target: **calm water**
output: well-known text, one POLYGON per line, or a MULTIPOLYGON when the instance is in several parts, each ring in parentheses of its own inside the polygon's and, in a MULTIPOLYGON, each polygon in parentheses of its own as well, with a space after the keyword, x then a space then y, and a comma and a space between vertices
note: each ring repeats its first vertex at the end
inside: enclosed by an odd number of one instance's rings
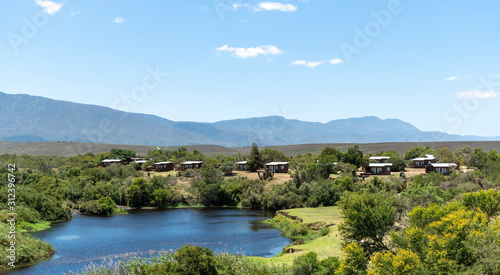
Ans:
POLYGON ((270 257, 279 253, 284 245, 289 244, 289 240, 280 235, 279 231, 260 222, 264 219, 273 218, 274 212, 258 210, 232 209, 183 209, 135 211, 128 215, 108 217, 89 217, 77 214, 70 222, 54 224, 50 230, 34 233, 33 235, 52 244, 57 250, 51 260, 37 264, 33 266, 13 271, 8 274, 62 274, 69 271, 80 271, 91 262, 101 264, 103 259, 122 257, 128 252, 146 252, 150 250, 175 249, 186 244, 204 246, 213 250, 226 251, 232 253, 243 252, 247 255, 270 257))

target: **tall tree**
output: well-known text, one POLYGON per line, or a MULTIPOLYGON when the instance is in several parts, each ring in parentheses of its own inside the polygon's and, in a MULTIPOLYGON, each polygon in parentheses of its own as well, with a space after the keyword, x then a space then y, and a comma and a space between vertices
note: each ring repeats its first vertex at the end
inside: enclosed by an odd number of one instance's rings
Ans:
POLYGON ((247 169, 252 172, 254 172, 258 170, 258 169, 262 167, 262 158, 259 152, 258 147, 256 143, 253 143, 252 145, 251 154, 247 163, 247 169))
POLYGON ((396 211, 393 198, 382 193, 359 193, 348 192, 342 197, 340 204, 344 218, 344 222, 338 226, 343 239, 346 243, 355 243, 362 247, 367 254, 370 255, 375 252, 388 250, 387 246, 384 242, 384 238, 389 231, 393 227, 396 217, 396 211))
POLYGON ((343 162, 352 164, 359 168, 360 167, 368 164, 368 160, 363 157, 363 153, 359 148, 357 145, 356 146, 349 148, 347 152, 343 155, 342 160, 343 162))

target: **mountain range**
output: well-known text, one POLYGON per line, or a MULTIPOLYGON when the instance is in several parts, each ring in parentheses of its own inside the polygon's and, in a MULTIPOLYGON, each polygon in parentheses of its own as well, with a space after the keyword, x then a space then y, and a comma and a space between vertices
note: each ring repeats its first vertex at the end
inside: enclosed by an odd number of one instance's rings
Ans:
POLYGON ((374 116, 334 120, 326 123, 310 122, 288 119, 278 116, 228 120, 211 123, 195 122, 178 122, 152 115, 125 112, 101 106, 82 104, 22 94, 7 94, 0 92, 0 141, 66 141, 163 146, 209 144, 231 147, 248 146, 255 142, 263 146, 315 143, 364 143, 389 142, 471 141, 500 140, 500 137, 486 137, 453 135, 440 132, 430 132, 422 131, 410 124, 398 119, 380 119, 374 116))

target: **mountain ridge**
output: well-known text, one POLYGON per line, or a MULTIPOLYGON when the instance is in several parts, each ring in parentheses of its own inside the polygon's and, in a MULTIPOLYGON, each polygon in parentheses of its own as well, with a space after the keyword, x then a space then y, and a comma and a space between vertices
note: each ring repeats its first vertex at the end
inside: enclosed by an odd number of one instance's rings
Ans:
POLYGON ((247 146, 255 142, 265 146, 313 143, 368 143, 381 142, 472 141, 500 140, 500 137, 460 136, 433 131, 429 132, 421 131, 410 123, 397 119, 382 119, 372 116, 332 120, 325 123, 304 121, 276 116, 246 118, 208 122, 174 121, 151 114, 132 113, 121 111, 98 105, 74 103, 73 102, 23 94, 7 94, 0 91, 0 141, 66 141, 164 146, 211 144, 232 147, 247 146))

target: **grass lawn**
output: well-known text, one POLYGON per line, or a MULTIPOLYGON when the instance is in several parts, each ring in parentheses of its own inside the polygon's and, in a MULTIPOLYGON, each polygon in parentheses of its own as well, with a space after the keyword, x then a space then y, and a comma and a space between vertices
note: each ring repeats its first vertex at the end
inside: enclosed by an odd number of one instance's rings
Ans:
POLYGON ((322 259, 333 256, 340 256, 342 252, 340 235, 338 231, 338 226, 342 221, 341 211, 339 207, 335 206, 331 207, 309 208, 301 208, 285 210, 290 216, 294 216, 302 219, 304 223, 309 224, 321 223, 334 224, 330 226, 330 233, 327 235, 313 240, 305 244, 297 245, 293 245, 287 248, 294 251, 294 253, 287 253, 274 257, 270 258, 254 257, 254 259, 263 263, 280 265, 284 264, 289 265, 293 264, 293 261, 297 256, 305 254, 311 251, 317 253, 319 259, 322 259))

